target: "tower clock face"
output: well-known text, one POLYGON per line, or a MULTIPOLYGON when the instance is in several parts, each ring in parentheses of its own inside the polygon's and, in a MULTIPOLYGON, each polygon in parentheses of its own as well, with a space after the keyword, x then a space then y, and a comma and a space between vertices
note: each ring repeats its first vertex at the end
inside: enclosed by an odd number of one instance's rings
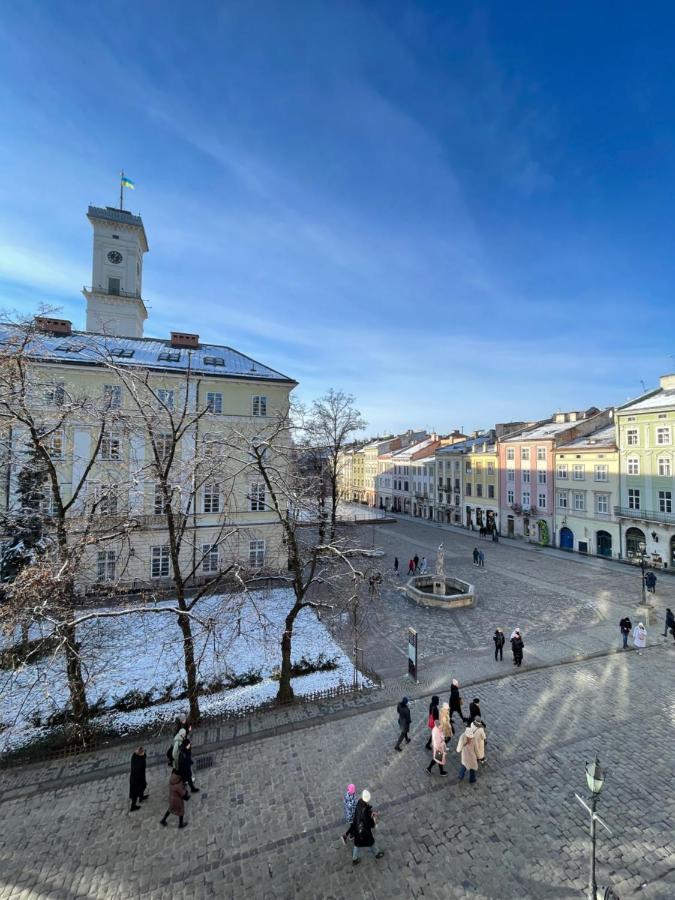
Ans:
POLYGON ((117 250, 113 250, 107 253, 107 258, 110 262, 114 264, 118 264, 122 262, 123 257, 121 253, 117 250))

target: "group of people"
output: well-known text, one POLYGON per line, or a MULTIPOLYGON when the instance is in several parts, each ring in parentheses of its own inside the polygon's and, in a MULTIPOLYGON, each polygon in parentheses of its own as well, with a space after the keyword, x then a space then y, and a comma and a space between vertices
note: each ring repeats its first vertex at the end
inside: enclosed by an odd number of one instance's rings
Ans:
POLYGON ((484 552, 476 547, 474 547, 473 554, 473 565, 480 567, 484 567, 485 563, 485 557, 484 552))
MULTIPOLYGON (((482 719, 479 698, 475 696, 469 704, 468 716, 464 714, 458 679, 453 679, 449 699, 441 705, 439 696, 434 695, 429 706, 428 725, 430 735, 424 748, 432 752, 432 758, 425 770, 431 776, 433 768, 437 765, 441 777, 447 777, 448 773, 445 768, 450 740, 456 735, 454 717, 458 716, 463 728, 455 750, 459 756, 458 780, 463 780, 468 772, 470 783, 476 783, 478 768, 486 762, 486 726, 482 719)), ((356 786, 352 783, 347 786, 343 799, 345 820, 348 827, 341 837, 343 844, 353 841, 352 864, 357 865, 365 848, 377 859, 381 859, 384 853, 375 843, 374 831, 378 822, 378 815, 372 807, 370 791, 364 789, 358 799, 356 786)), ((395 751, 402 752, 402 743, 410 744, 411 712, 409 699, 404 696, 397 706, 398 724, 400 731, 395 747, 395 751)))
MULTIPOLYGON (((421 560, 417 554, 409 560, 408 569, 408 575, 423 575, 428 573, 428 563, 426 557, 421 557, 421 560)), ((394 557, 394 573, 397 578, 399 574, 399 560, 397 556, 394 557)))
MULTIPOLYGON (((189 788, 192 793, 199 793, 199 788, 194 784, 192 772, 192 762, 191 727, 186 718, 182 717, 176 723, 173 740, 167 751, 167 762, 171 769, 169 781, 169 807, 160 821, 161 826, 167 826, 169 815, 178 816, 178 828, 185 828, 188 823, 184 821, 185 809, 185 801, 190 799, 189 788)), ((146 754, 143 746, 139 746, 132 754, 131 761, 129 794, 131 802, 130 811, 136 811, 141 808, 139 804, 148 799, 146 773, 146 754)))
MULTIPOLYGON (((628 638, 632 636, 634 648, 638 650, 639 656, 645 648, 647 640, 647 630, 643 622, 639 622, 634 628, 629 616, 625 616, 620 620, 619 625, 620 631, 622 638, 622 649, 628 649, 628 638)), ((663 637, 667 637, 670 632, 675 642, 675 617, 670 608, 666 608, 666 613, 663 637)))
MULTIPOLYGON (((522 665, 524 644, 521 629, 518 627, 513 630, 510 637, 513 659, 513 664, 519 667, 522 665)), ((506 641, 505 636, 501 628, 496 628, 493 636, 495 661, 503 661, 503 651, 506 641)))

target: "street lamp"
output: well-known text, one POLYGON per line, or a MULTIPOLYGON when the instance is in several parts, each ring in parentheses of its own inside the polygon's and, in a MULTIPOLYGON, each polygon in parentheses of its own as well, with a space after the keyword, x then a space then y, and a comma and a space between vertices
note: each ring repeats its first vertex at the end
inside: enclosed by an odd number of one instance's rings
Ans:
POLYGON ((643 606, 647 605, 646 592, 645 571, 646 545, 644 541, 640 541, 638 544, 638 548, 640 555, 640 563, 642 578, 642 604, 643 606))
MULTIPOLYGON (((591 853, 589 886, 588 895, 591 900, 597 900, 598 890, 596 879, 596 822, 600 822, 601 826, 611 835, 610 830, 595 812, 597 800, 603 788, 605 777, 605 771, 600 765, 597 753, 593 764, 586 763, 585 771, 588 788, 590 792, 590 806, 575 792, 575 796, 581 805, 586 809, 590 816, 591 853)), ((607 897, 612 895, 608 888, 605 893, 601 895, 607 897)))

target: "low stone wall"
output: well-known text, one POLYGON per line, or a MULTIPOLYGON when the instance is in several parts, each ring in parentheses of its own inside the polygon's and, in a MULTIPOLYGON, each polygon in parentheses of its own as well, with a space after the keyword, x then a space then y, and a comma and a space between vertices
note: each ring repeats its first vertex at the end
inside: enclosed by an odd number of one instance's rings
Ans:
POLYGON ((405 589, 407 596, 420 605, 446 609, 451 609, 475 606, 475 591, 474 586, 459 579, 444 575, 445 586, 452 588, 455 592, 444 595, 425 592, 422 588, 427 587, 433 588, 434 582, 438 580, 438 576, 428 575, 413 577, 407 581, 405 589))

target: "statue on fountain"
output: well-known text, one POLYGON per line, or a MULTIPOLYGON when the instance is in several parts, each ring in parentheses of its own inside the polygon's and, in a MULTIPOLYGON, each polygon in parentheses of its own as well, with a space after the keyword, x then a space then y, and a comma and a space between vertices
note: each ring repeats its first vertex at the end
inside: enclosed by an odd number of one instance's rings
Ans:
POLYGON ((444 569, 444 545, 445 544, 441 543, 438 548, 437 552, 436 563, 436 576, 440 578, 444 578, 445 574, 444 569))

